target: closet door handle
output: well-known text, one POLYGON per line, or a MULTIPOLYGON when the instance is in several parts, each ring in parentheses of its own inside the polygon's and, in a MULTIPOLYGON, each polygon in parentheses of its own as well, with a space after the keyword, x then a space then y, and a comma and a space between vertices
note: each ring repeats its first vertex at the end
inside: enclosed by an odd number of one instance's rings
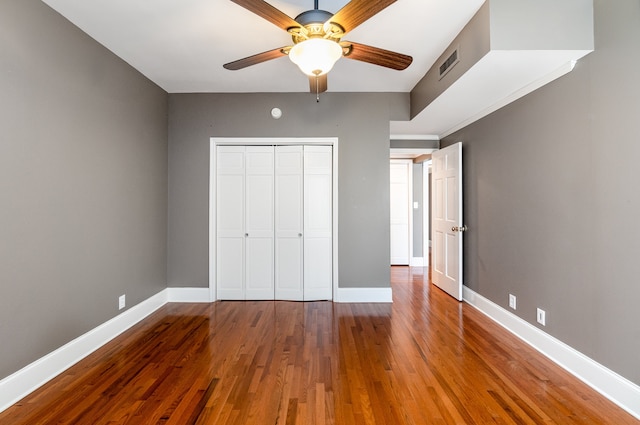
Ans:
POLYGON ((245 233, 245 237, 248 237, 250 235, 247 233, 245 233))
POLYGON ((302 233, 298 233, 298 236, 301 237, 302 237, 302 233))

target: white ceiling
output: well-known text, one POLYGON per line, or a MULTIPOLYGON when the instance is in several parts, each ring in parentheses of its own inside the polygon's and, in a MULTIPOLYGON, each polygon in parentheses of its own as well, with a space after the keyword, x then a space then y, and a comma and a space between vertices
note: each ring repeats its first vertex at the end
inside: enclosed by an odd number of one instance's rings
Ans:
MULTIPOLYGON (((308 79, 286 56, 237 71, 224 70, 223 64, 258 53, 292 44, 291 37, 283 30, 229 0, 42 0, 169 93, 208 92, 305 92, 309 90, 308 79)), ((338 61, 329 75, 329 92, 410 92, 486 0, 399 0, 346 35, 344 39, 411 55, 414 61, 406 70, 398 71, 344 58, 338 61)), ((390 130, 393 138, 438 139, 569 71, 572 67, 571 63, 588 52, 509 51, 489 54, 410 122, 391 121, 390 130)), ((313 8, 313 0, 266 0, 271 4, 293 18, 302 12, 313 8)), ((335 13, 349 0, 319 0, 319 8, 335 13)))
MULTIPOLYGON (((242 7, 226 0, 43 0, 49 5, 113 52, 170 93, 189 92, 304 92, 309 90, 308 79, 285 57, 236 71, 224 70, 222 64, 250 55, 292 44, 291 37, 284 31, 242 7)), ((363 92, 410 91, 448 45, 481 6, 484 0, 399 0, 345 36, 346 39, 411 55, 415 60, 406 71, 396 71, 352 60, 340 60, 329 75, 329 91, 344 92, 363 92)), ((267 0, 272 5, 293 17, 306 10, 313 9, 313 0, 267 0)), ((336 13, 348 0, 319 0, 319 8, 336 13)))
MULTIPOLYGON (((236 71, 223 70, 222 64, 275 48, 293 44, 290 36, 284 31, 247 10, 227 0, 42 0, 47 4, 164 89, 171 93, 198 92, 305 92, 309 90, 308 79, 285 57, 236 71)), ((480 7, 485 0, 399 0, 346 35, 344 39, 403 53, 413 56, 413 62, 405 71, 397 71, 353 60, 341 59, 329 74, 329 92, 409 92, 480 7)), ((272 5, 293 17, 306 10, 313 9, 313 0, 267 0, 272 5)), ((335 13, 346 4, 348 0, 319 0, 319 8, 335 13)), ((408 124, 403 127, 402 132, 413 134, 423 133, 418 127, 408 124)))

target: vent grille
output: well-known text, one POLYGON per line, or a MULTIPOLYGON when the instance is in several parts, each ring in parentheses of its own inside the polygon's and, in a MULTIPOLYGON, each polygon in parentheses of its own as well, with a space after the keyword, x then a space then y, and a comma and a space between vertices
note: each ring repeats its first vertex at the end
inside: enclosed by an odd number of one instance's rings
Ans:
POLYGON ((440 79, 446 75, 453 66, 459 62, 458 48, 457 47, 441 65, 440 64, 439 71, 439 77, 440 79))

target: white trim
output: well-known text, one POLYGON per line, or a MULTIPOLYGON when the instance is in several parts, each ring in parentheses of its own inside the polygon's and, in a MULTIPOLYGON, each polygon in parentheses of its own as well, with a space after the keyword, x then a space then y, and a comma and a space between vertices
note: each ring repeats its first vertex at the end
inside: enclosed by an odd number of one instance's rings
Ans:
POLYGON ((342 303, 392 303, 392 288, 388 287, 386 288, 338 288, 337 297, 334 297, 334 301, 342 303))
POLYGON ((259 138, 247 138, 225 137, 210 137, 210 142, 215 145, 236 145, 234 146, 251 145, 256 146, 261 145, 266 146, 275 145, 334 145, 338 141, 336 137, 287 138, 288 137, 267 138, 269 137, 259 138))
POLYGON ((395 158, 392 156, 397 155, 412 155, 412 158, 422 155, 430 154, 439 149, 437 148, 398 148, 390 147, 390 155, 391 159, 406 159, 401 157, 395 158))
POLYGON ((635 417, 640 419, 640 387, 555 338, 465 286, 463 290, 463 299, 468 303, 508 330, 547 357, 635 417))
POLYGON ((217 301, 216 264, 217 255, 216 232, 216 171, 215 167, 216 161, 216 145, 223 145, 331 145, 333 156, 333 212, 332 216, 333 222, 333 232, 332 236, 333 250, 332 266, 333 270, 333 299, 335 300, 339 288, 338 257, 338 186, 338 175, 339 139, 335 137, 301 138, 244 138, 210 137, 209 191, 209 293, 209 301, 217 301))
POLYGON ((333 246, 332 249, 333 253, 332 264, 333 274, 332 278, 333 282, 333 299, 336 300, 339 288, 339 274, 338 270, 339 266, 338 255, 339 242, 338 237, 338 226, 339 222, 338 217, 338 207, 339 177, 338 173, 339 147, 339 140, 337 137, 332 139, 333 141, 333 147, 332 151, 333 155, 332 161, 333 169, 332 182, 333 180, 332 194, 333 198, 332 227, 333 228, 332 241, 333 246))
POLYGON ((208 287, 195 288, 181 287, 182 288, 175 287, 167 288, 167 296, 168 302, 183 303, 208 303, 214 301, 210 299, 210 291, 208 287))
POLYGON ((217 162, 216 155, 216 142, 211 137, 210 142, 209 186, 209 237, 208 241, 209 251, 209 273, 208 286, 210 294, 209 297, 212 302, 217 300, 216 268, 217 254, 217 221, 216 217, 217 203, 217 194, 215 189, 217 186, 217 175, 215 166, 217 162))
MULTIPOLYGON (((572 71, 576 64, 577 60, 570 60, 557 69, 535 81, 523 87, 472 116, 468 118, 441 134, 438 138, 442 139, 480 119, 505 106, 526 95, 551 82, 572 71)), ((585 51, 585 55, 591 51, 585 51)))
POLYGON ((140 303, 46 355, 28 365, 0 381, 0 412, 8 408, 33 391, 61 373, 134 325, 150 315, 167 302, 167 291, 164 290, 140 303))
POLYGON ((410 266, 413 267, 424 267, 424 257, 412 257, 410 260, 410 266))
POLYGON ((390 140, 416 140, 435 141, 439 141, 440 139, 439 135, 427 134, 390 134, 390 140))

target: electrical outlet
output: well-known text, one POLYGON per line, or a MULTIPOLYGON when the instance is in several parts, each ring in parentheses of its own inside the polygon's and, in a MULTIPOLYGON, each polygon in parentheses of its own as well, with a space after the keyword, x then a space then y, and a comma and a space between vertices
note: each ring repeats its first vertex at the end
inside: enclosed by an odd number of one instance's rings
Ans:
POLYGON ((118 299, 118 303, 119 309, 120 310, 124 308, 125 308, 126 304, 126 295, 122 294, 118 299))
POLYGON ((513 309, 514 310, 516 310, 516 296, 512 294, 509 294, 509 307, 513 309))
POLYGON ((537 322, 542 325, 545 326, 546 326, 546 315, 545 311, 539 308, 537 308, 537 322))

